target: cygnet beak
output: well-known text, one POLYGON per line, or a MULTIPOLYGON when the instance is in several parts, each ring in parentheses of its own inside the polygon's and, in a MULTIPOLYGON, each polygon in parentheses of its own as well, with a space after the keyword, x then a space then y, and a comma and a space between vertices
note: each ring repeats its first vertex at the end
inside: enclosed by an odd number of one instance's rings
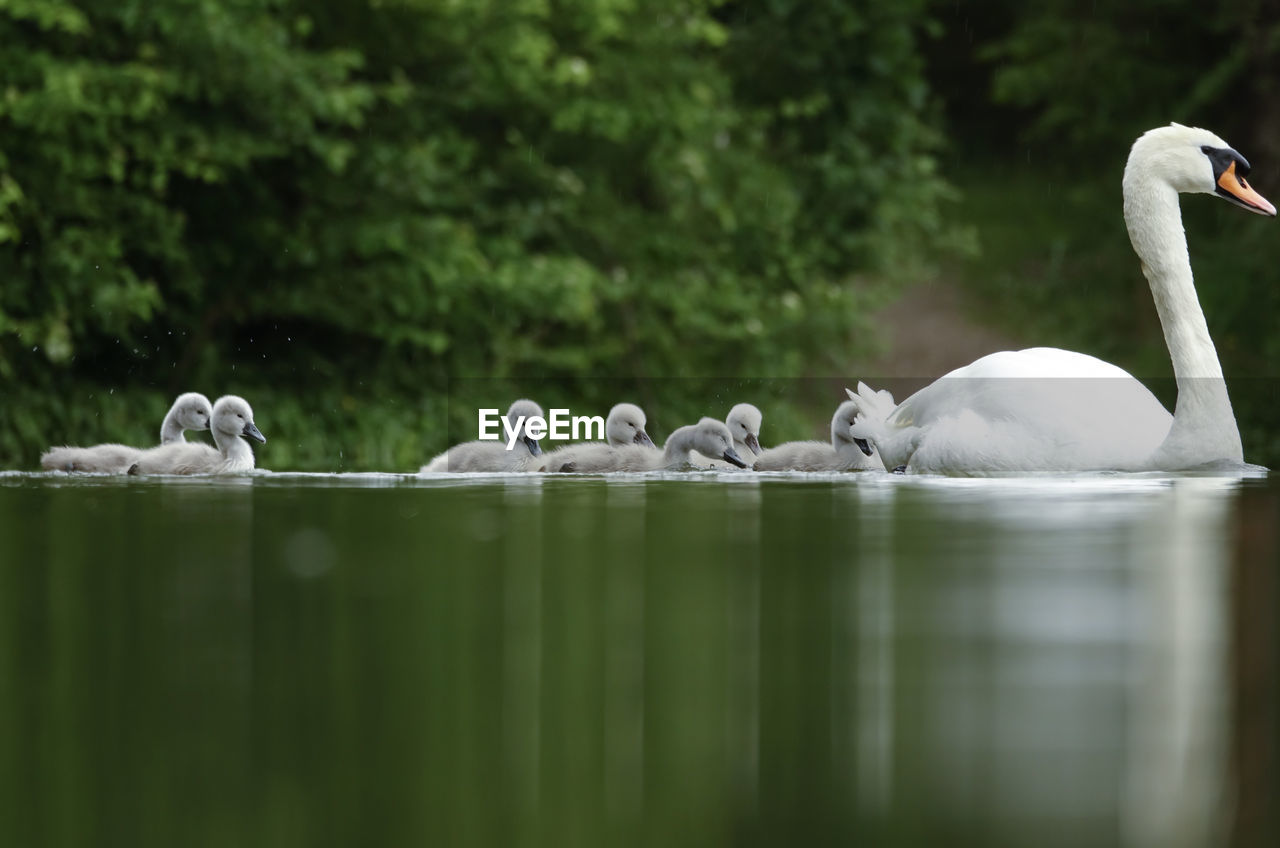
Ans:
POLYGON ((532 439, 530 436, 525 436, 523 439, 529 451, 532 456, 538 456, 543 453, 537 440, 532 439))
POLYGON ((252 421, 247 421, 243 429, 241 435, 245 437, 254 439, 265 444, 267 440, 252 421))
POLYGON ((654 443, 644 430, 639 430, 632 441, 636 444, 648 447, 655 447, 654 443))
POLYGON ((732 447, 728 447, 723 453, 722 458, 740 468, 747 468, 746 464, 732 447))
POLYGON ((744 442, 751 451, 758 456, 763 452, 755 433, 748 433, 744 440, 744 442))

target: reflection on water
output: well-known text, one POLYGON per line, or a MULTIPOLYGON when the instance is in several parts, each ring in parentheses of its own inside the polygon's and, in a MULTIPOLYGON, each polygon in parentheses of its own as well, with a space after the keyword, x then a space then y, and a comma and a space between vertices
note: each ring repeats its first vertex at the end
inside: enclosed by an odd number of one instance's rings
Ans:
POLYGON ((212 481, 140 481, 0 474, 0 842, 7 845, 168 844, 733 845, 773 844, 1194 846, 1270 844, 1276 772, 1256 752, 1275 749, 1275 531, 1280 481, 1128 476, 971 481, 883 476, 812 478, 741 474, 693 479, 271 475, 212 481))

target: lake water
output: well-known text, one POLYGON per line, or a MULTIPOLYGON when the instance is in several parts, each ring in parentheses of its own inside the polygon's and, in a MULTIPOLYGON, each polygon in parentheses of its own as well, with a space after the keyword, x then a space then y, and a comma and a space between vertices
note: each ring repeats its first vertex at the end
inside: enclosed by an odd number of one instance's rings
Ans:
POLYGON ((591 478, 269 474, 221 479, 109 479, 30 474, 0 474, 0 845, 169 845, 730 846, 781 845, 1201 846, 1277 844, 1277 536, 1280 478, 1101 476, 967 481, 879 475, 706 474, 591 478))

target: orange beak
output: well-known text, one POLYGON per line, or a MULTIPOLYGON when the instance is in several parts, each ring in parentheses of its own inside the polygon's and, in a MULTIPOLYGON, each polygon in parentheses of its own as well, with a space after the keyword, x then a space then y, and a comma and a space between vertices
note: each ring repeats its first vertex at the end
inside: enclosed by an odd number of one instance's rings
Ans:
POLYGON ((1276 208, 1256 191, 1249 186, 1247 182, 1236 175, 1236 164, 1234 160, 1221 175, 1218 180, 1218 185, 1221 190, 1232 199, 1245 208, 1256 213, 1274 217, 1277 213, 1276 208))

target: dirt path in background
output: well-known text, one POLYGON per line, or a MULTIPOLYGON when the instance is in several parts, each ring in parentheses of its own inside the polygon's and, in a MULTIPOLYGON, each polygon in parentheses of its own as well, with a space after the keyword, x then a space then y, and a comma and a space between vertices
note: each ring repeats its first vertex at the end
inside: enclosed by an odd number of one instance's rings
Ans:
POLYGON ((882 355, 852 363, 849 375, 852 380, 862 379, 875 388, 888 388, 898 400, 946 373, 991 352, 1029 347, 1029 342, 1009 333, 983 325, 970 316, 980 314, 981 310, 956 283, 942 278, 910 287, 893 303, 876 313, 875 321, 886 346, 882 355))

